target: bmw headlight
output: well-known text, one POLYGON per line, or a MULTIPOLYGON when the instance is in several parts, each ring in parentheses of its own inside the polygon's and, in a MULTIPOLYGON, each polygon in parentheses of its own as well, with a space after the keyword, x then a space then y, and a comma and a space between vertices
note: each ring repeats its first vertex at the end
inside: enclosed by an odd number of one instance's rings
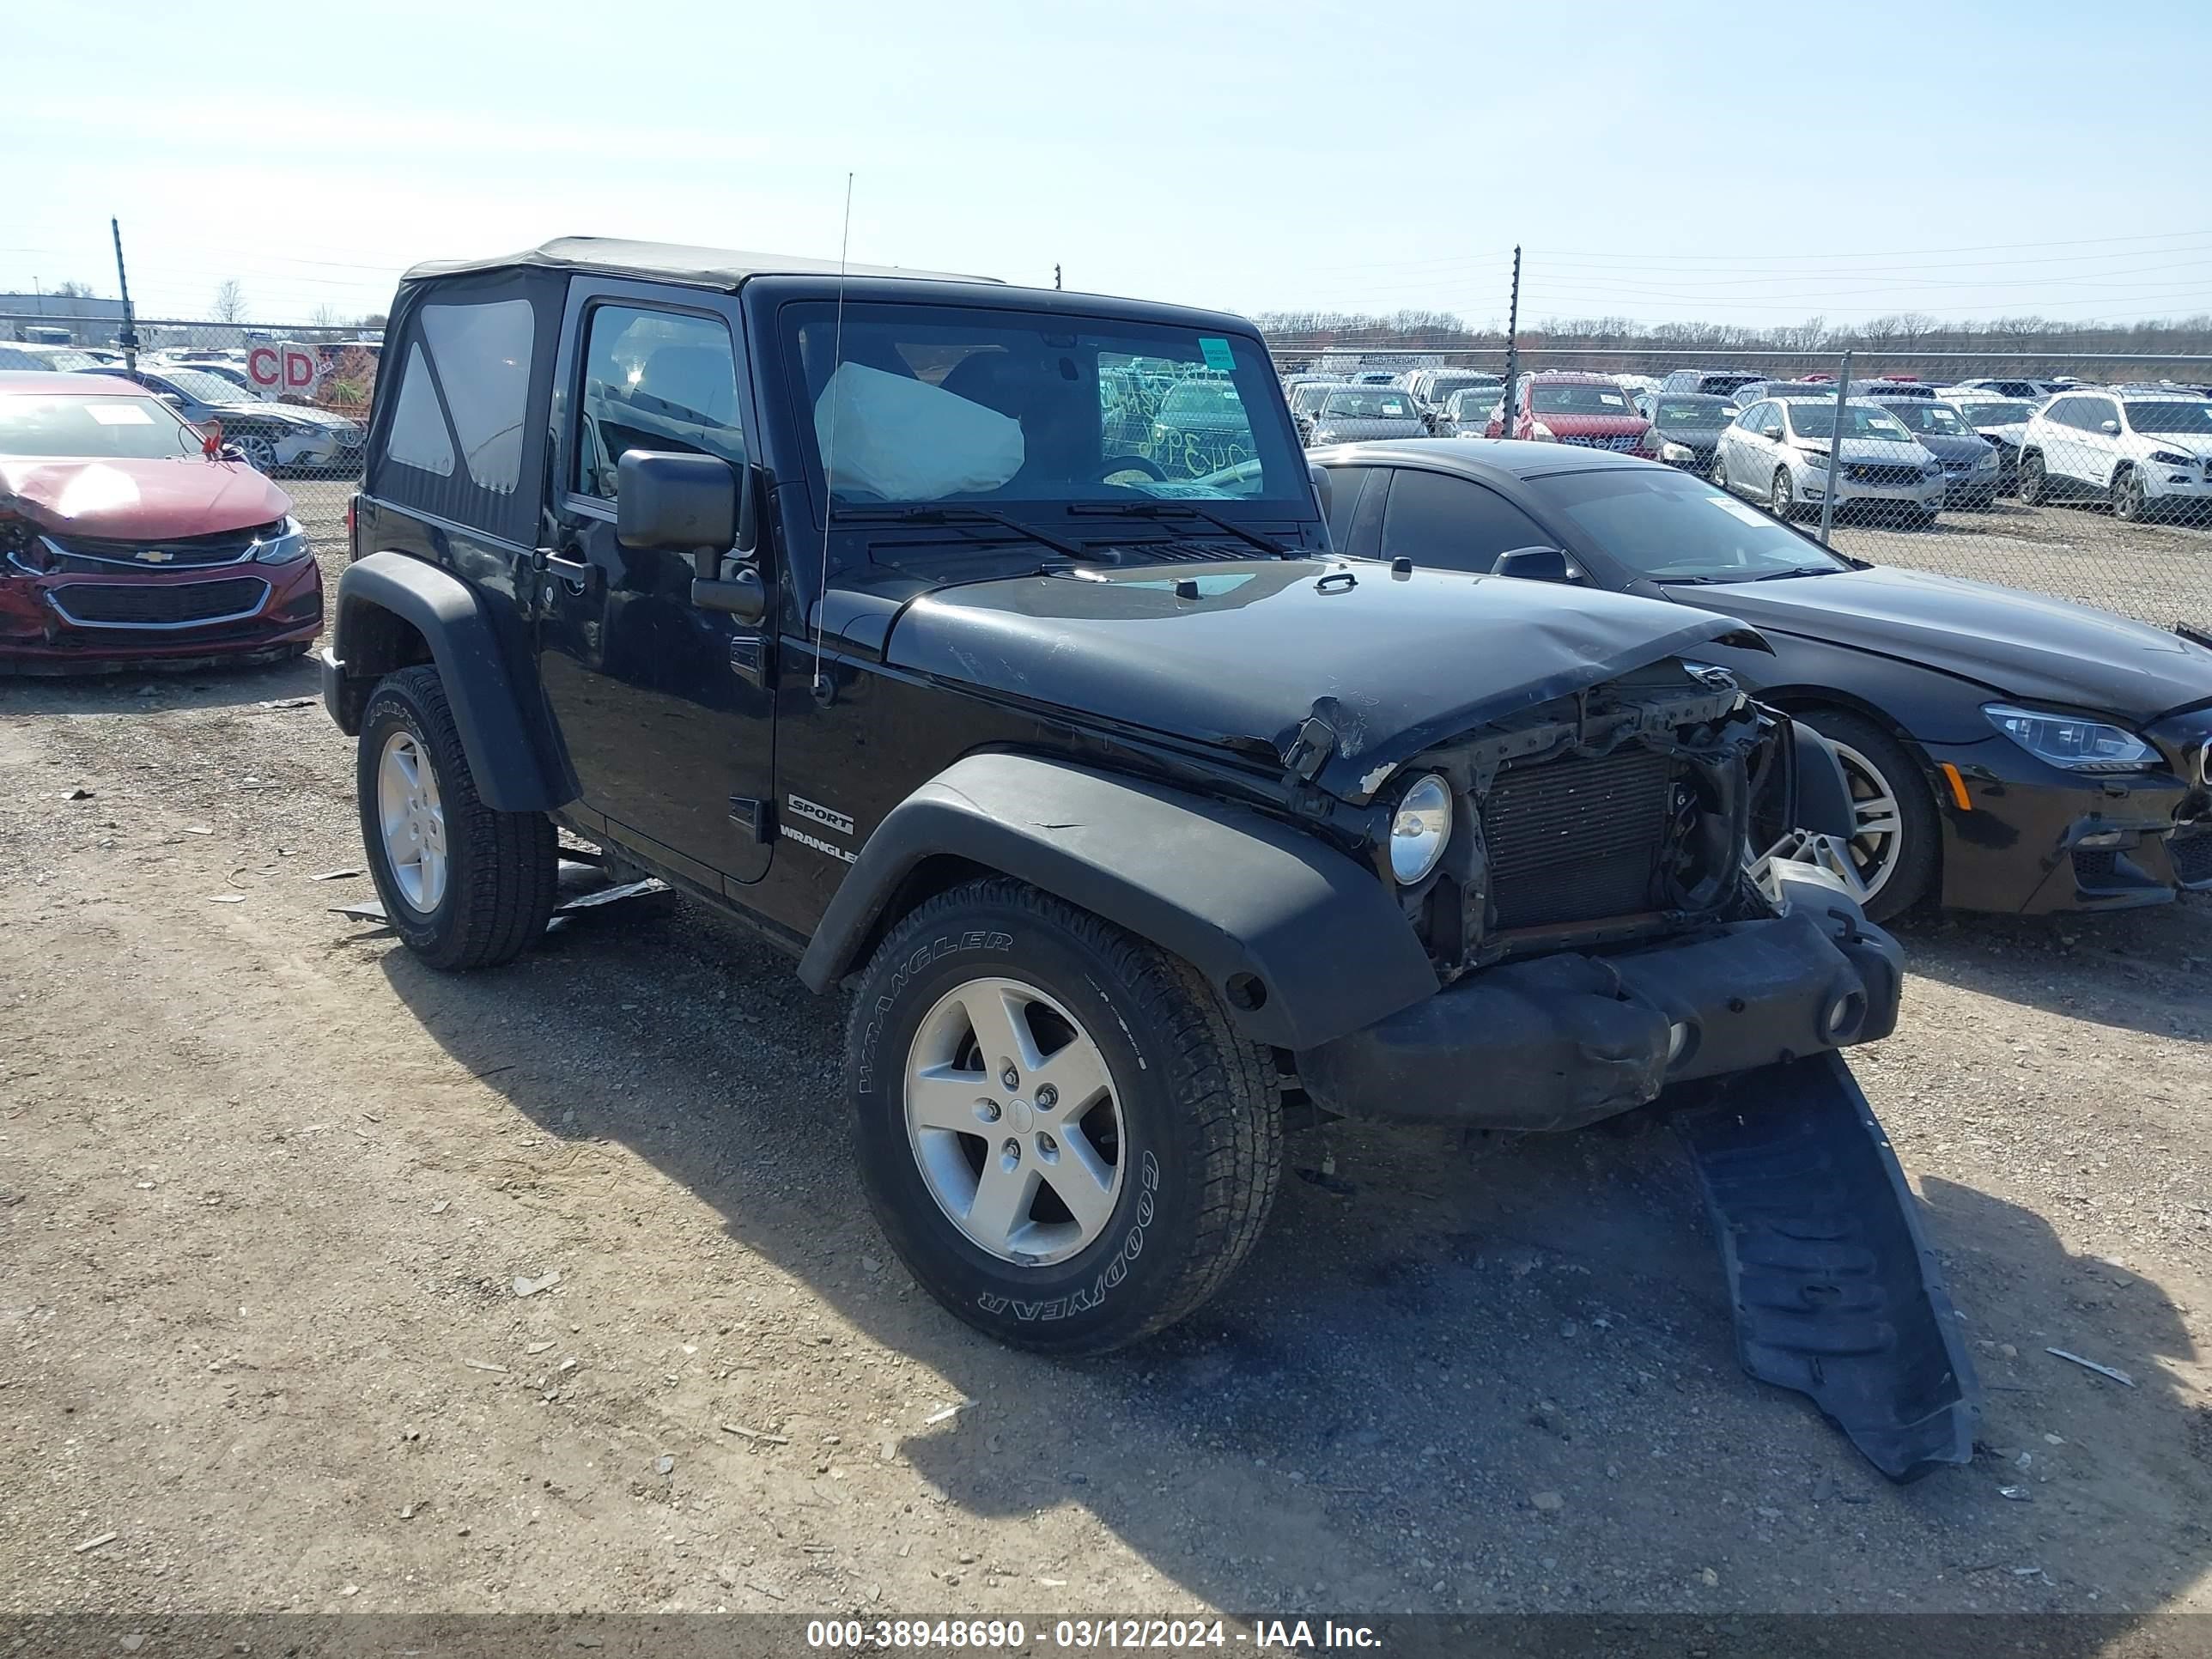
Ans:
POLYGON ((2031 754, 2053 766, 2084 773, 2117 773, 2148 769, 2160 763, 2157 751, 2134 733, 2118 725, 2077 716, 2057 714, 2001 704, 1984 705, 1984 712, 1996 728, 2031 754))
POLYGON ((310 547, 304 529, 295 519, 289 515, 282 520, 275 533, 257 542, 254 557, 257 562, 278 564, 292 562, 309 556, 310 547))
POLYGON ((1389 860, 1394 878, 1403 886, 1419 883, 1434 870, 1449 838, 1453 815, 1452 793, 1443 777, 1432 772, 1415 780, 1401 796, 1391 820, 1389 860))

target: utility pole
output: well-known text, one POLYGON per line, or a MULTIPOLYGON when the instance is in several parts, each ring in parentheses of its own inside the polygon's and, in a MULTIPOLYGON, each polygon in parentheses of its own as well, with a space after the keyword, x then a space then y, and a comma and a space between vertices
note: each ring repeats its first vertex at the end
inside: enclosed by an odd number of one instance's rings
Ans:
POLYGON ((130 297, 118 219, 111 218, 111 228, 114 245, 123 312, 123 324, 119 337, 119 343, 125 353, 126 369, 135 374, 137 368, 137 336, 135 323, 135 315, 130 297))
POLYGON ((1511 438, 1514 434, 1518 366, 1517 349, 1517 312, 1522 249, 1516 244, 1514 251, 1505 368, 1505 386, 1501 400, 1501 437, 1511 438))
POLYGON ((1060 264, 1056 262, 1054 268, 1054 289, 1056 292, 1062 289, 1061 267, 1060 264))
POLYGON ((1823 494, 1820 534, 1820 544, 1825 547, 1830 546, 1836 500, 1844 474, 1843 434, 1845 428, 1846 405, 1850 395, 1852 352, 1847 349, 1842 357, 1837 394, 1833 408, 1826 486, 1823 494))

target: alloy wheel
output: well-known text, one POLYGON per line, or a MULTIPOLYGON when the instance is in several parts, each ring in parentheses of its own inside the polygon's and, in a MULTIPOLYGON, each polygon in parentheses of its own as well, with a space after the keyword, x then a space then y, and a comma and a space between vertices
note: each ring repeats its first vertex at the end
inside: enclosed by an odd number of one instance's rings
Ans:
POLYGON ((1062 1006, 1038 988, 1008 978, 983 978, 963 982, 941 996, 920 1024, 906 1063, 905 1112, 908 1143, 926 1186, 945 1216, 975 1245, 1002 1261, 1042 1267, 1075 1255, 1102 1236, 1121 1194, 1125 1128, 1121 1105, 1103 1051, 1062 1006))
POLYGON ((1888 883, 1897 869, 1903 848, 1904 817, 1894 787, 1865 754, 1831 737, 1827 740, 1838 756, 1851 799, 1856 830, 1848 844, 1850 869, 1844 873, 1862 905, 1870 902, 1888 883))
POLYGON ((377 778, 379 824, 388 866, 404 903, 425 916, 436 910, 447 890, 448 873, 445 817, 435 775, 425 748, 412 732, 397 729, 388 738, 379 762, 377 778))

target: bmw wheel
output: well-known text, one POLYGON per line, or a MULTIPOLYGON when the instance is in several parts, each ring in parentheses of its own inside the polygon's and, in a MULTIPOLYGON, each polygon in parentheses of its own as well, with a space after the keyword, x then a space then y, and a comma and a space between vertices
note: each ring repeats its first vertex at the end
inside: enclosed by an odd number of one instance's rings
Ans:
POLYGON ((1086 913, 1019 883, 992 878, 951 890, 921 905, 894 927, 863 973, 847 1036, 860 1171, 873 1211, 893 1248, 921 1285, 957 1316, 1008 1344, 1066 1355, 1101 1352, 1138 1340, 1192 1312, 1224 1283, 1257 1237, 1273 1201, 1280 1165, 1280 1114, 1270 1055, 1237 1036, 1213 989, 1184 964, 1086 913))
POLYGON ((1888 732, 1863 716, 1839 710, 1810 710, 1802 718, 1835 747, 1850 793, 1856 829, 1848 844, 1850 883, 1863 910, 1873 921, 1884 921, 1912 907, 1928 895, 1936 873, 1938 825, 1933 795, 1912 756, 1888 732))

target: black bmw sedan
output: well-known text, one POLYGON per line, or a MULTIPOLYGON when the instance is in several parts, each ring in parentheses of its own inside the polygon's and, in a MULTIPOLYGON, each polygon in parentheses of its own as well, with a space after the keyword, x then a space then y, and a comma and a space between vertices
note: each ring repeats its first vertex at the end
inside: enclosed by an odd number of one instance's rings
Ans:
POLYGON ((1883 920, 1927 897, 1956 908, 2021 913, 2121 908, 2171 900, 2179 890, 2212 890, 2212 651, 2187 637, 2067 602, 1984 583, 1851 561, 1686 471, 1621 455, 1552 443, 1431 440, 1344 446, 1311 452, 1340 553, 1552 580, 1670 599, 1733 616, 1758 628, 1775 654, 1714 647, 1710 655, 1765 700, 1803 718, 1836 744, 1857 801, 1850 860, 1869 915, 1883 920))

